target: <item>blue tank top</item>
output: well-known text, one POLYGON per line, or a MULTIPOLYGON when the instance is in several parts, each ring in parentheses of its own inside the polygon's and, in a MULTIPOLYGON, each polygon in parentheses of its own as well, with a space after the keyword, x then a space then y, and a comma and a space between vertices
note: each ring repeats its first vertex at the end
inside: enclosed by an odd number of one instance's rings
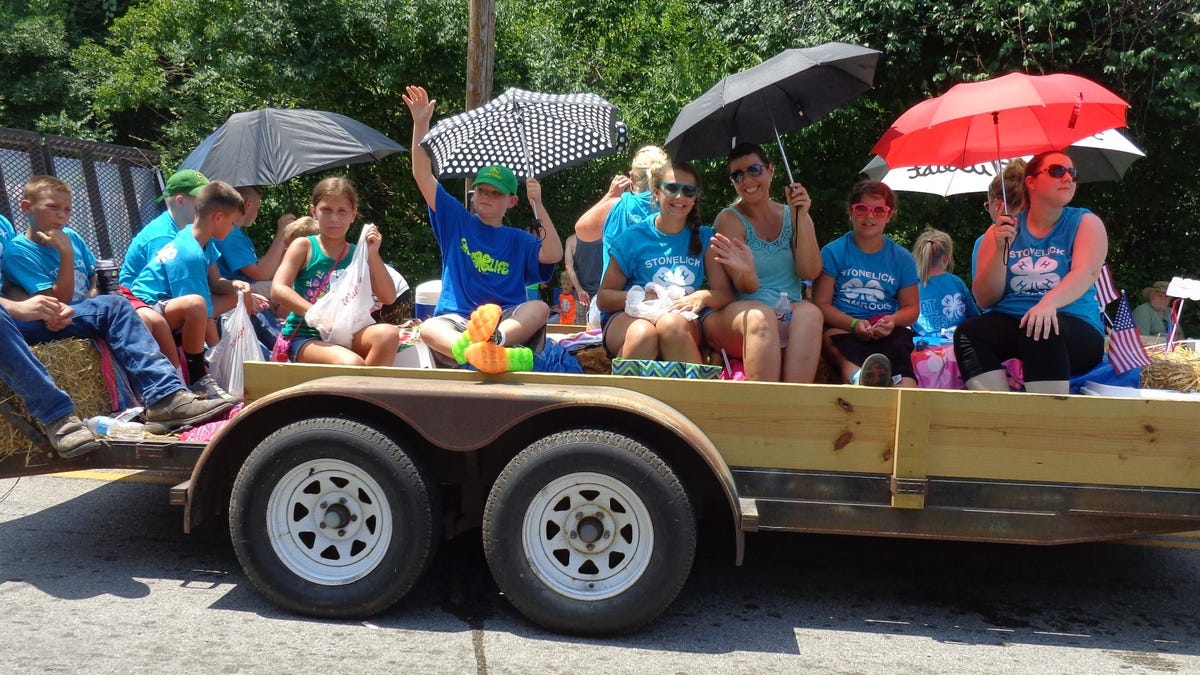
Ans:
MULTIPOLYGON (((1006 281, 1004 294, 992 310, 1019 317, 1039 302, 1046 293, 1057 286, 1071 269, 1073 248, 1082 217, 1091 211, 1083 208, 1066 207, 1046 237, 1037 238, 1030 233, 1027 224, 1027 210, 1017 214, 1017 234, 1011 246, 1006 264, 1006 281)), ((1098 332, 1104 333, 1100 315, 1101 311, 1094 286, 1089 286, 1086 292, 1069 304, 1062 307, 1058 311, 1083 319, 1098 332)))
POLYGON ((805 288, 803 281, 796 275, 795 269, 794 252, 791 245, 793 233, 790 208, 784 208, 783 226, 779 235, 772 242, 759 238, 753 226, 737 208, 729 207, 724 210, 733 213, 743 224, 746 234, 746 242, 753 255, 760 285, 758 290, 749 294, 738 292, 736 297, 740 300, 756 300, 773 307, 777 302, 782 292, 787 292, 791 302, 803 300, 805 288))

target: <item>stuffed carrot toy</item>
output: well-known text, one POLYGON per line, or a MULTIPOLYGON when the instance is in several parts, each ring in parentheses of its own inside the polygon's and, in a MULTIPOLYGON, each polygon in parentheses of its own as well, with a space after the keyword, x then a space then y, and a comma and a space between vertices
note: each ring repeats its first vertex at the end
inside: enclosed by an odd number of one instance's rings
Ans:
POLYGON ((480 371, 493 374, 506 372, 529 371, 533 369, 533 352, 527 347, 504 347, 494 341, 496 330, 502 314, 502 309, 496 304, 485 304, 472 312, 466 328, 452 347, 452 353, 459 364, 469 363, 480 371))

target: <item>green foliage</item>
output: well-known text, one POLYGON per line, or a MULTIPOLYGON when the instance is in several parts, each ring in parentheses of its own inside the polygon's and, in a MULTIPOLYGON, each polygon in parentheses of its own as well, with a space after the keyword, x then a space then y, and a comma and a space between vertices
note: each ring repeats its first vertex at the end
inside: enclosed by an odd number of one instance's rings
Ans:
MULTIPOLYGON (((663 142, 679 109, 727 74, 749 67, 787 48, 840 40, 882 50, 873 91, 814 125, 784 138, 789 167, 813 194, 820 241, 829 241, 845 230, 844 197, 887 125, 909 106, 963 81, 976 81, 1007 72, 1074 72, 1102 83, 1131 102, 1130 133, 1147 152, 1120 184, 1081 185, 1076 203, 1093 208, 1107 223, 1118 282, 1131 290, 1176 273, 1194 276, 1200 197, 1190 189, 1200 159, 1200 16, 1195 0, 1131 0, 1127 2, 990 0, 531 0, 497 4, 494 93, 511 86, 544 91, 592 91, 617 104, 630 131, 630 149, 663 142)), ((0 65, 10 76, 0 87, 0 112, 5 124, 150 147, 161 152, 168 171, 232 112, 270 106, 328 109, 355 117, 408 146, 411 122, 399 96, 408 83, 424 84, 439 101, 438 118, 460 112, 464 106, 468 3, 457 0, 148 0, 138 2, 44 0, 0 5, 0 65)), ((415 282, 437 274, 438 256, 404 155, 347 169, 362 193, 361 216, 385 227, 385 254, 415 282)), ((967 271, 970 244, 986 225, 975 194, 950 199, 906 193, 892 234, 907 244, 926 223, 948 230, 959 243, 958 270, 967 271)), ((565 171, 542 180, 546 198, 561 233, 604 191, 612 175, 627 170, 630 151, 565 171)), ((302 210, 314 175, 268 190, 262 220, 268 223, 285 210, 302 210)), ((734 197, 720 161, 700 162, 706 187, 701 207, 710 217, 734 197)), ((522 204, 511 220, 524 224, 530 214, 522 204)), ((259 225, 251 234, 264 241, 272 228, 259 225)))

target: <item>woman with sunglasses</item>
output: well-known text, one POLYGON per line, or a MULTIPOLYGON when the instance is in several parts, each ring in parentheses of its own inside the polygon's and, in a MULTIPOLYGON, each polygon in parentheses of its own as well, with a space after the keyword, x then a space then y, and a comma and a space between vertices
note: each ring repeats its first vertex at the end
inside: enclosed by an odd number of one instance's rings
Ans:
POLYGON ((610 260, 597 295, 605 346, 610 354, 629 359, 654 359, 700 363, 701 321, 713 306, 713 295, 707 290, 699 290, 705 279, 705 257, 713 229, 701 225, 698 207, 700 184, 698 172, 687 162, 674 162, 659 167, 651 172, 652 195, 659 209, 658 213, 629 228, 613 242, 610 260), (644 288, 650 283, 683 288, 684 295, 673 302, 670 309, 653 321, 625 313, 628 290, 635 284, 644 288), (698 316, 692 321, 683 312, 698 316))
POLYGON ((898 386, 915 387, 917 383, 912 363, 913 333, 909 327, 917 320, 919 312, 919 279, 915 261, 911 253, 883 233, 895 213, 896 201, 893 191, 881 182, 863 181, 853 186, 849 200, 849 215, 852 231, 821 248, 822 270, 814 285, 814 302, 821 310, 825 319, 824 353, 832 365, 839 370, 845 382, 874 386, 892 386, 894 373, 899 376, 898 386))
POLYGON ((1001 362, 1013 356, 1022 360, 1026 392, 1069 394, 1069 379, 1094 367, 1103 358, 1104 338, 1101 310, 1094 287, 1107 253, 1107 234, 1101 219, 1086 209, 1068 206, 1076 191, 1076 170, 1068 155, 1055 151, 1035 155, 1025 167, 1024 182, 1027 209, 1015 215, 1015 221, 996 220, 980 243, 972 291, 985 314, 966 321, 955 333, 955 353, 968 389, 1008 391, 1008 382, 1001 362))
POLYGON ((733 300, 704 320, 704 334, 709 345, 743 361, 748 380, 813 382, 820 354, 822 316, 819 308, 805 300, 805 280, 815 279, 821 268, 820 250, 809 210, 812 202, 805 188, 798 183, 787 186, 788 205, 771 200, 771 183, 775 172, 761 145, 742 142, 730 152, 727 165, 738 199, 716 217, 712 247, 716 263, 708 269, 710 290, 719 297, 729 297, 733 300), (784 292, 791 302, 791 319, 787 329, 786 346, 781 353, 780 328, 775 306, 784 292))

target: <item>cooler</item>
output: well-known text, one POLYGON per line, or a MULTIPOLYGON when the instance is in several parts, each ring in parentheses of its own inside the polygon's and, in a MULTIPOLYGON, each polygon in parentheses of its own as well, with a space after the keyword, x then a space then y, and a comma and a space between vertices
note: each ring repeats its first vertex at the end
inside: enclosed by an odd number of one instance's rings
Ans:
POLYGON ((422 283, 417 286, 414 295, 414 314, 416 318, 424 320, 432 317, 440 296, 442 283, 440 279, 438 280, 433 280, 422 283))

